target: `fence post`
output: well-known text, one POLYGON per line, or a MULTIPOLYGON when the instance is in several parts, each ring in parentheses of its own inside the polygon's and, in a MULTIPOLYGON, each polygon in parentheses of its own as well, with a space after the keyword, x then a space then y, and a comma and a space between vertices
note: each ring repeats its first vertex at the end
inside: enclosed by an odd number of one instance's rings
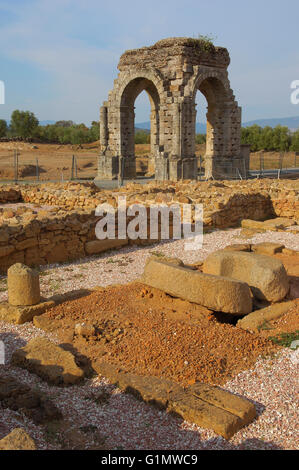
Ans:
POLYGON ((71 180, 75 179, 74 178, 74 155, 72 155, 72 159, 71 174, 71 180))
POLYGON ((279 169, 282 170, 283 155, 283 152, 280 152, 279 155, 279 169))
POLYGON ((39 169, 38 158, 36 158, 36 178, 38 182, 39 180, 39 169))
POLYGON ((14 162, 15 178, 15 183, 19 182, 18 181, 18 150, 15 149, 14 152, 14 162))
POLYGON ((262 150, 260 153, 260 176, 263 176, 264 174, 264 154, 262 150))

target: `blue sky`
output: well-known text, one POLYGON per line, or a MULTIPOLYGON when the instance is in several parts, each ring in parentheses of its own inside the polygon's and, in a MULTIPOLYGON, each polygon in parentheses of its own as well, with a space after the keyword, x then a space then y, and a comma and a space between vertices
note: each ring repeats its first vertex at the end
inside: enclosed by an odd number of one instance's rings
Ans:
MULTIPOLYGON (((117 65, 120 55, 127 49, 150 45, 164 37, 183 36, 196 37, 200 34, 216 37, 214 43, 228 48, 231 58, 229 73, 232 88, 242 109, 244 121, 261 118, 282 117, 299 115, 299 105, 292 105, 290 101, 290 85, 293 80, 299 80, 299 0, 188 0, 114 1, 90 0, 0 0, 0 80, 4 80, 6 91, 6 103, 0 106, 0 118, 8 119, 14 109, 31 110, 42 120, 70 119, 88 124, 98 118, 100 104, 105 100, 117 74, 117 65)), ((136 122, 149 121, 149 101, 143 92, 136 100, 136 122)), ((198 95, 198 120, 203 121, 205 113, 205 101, 198 95)))

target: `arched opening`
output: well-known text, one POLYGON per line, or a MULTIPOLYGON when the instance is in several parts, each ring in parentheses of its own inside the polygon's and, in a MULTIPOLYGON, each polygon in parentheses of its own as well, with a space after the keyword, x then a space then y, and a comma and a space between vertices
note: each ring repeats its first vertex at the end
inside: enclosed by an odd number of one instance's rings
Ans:
POLYGON ((135 101, 135 147, 136 169, 136 176, 148 176, 153 171, 154 173, 154 166, 152 169, 152 159, 151 142, 154 140, 152 135, 153 131, 153 126, 151 123, 151 104, 148 95, 144 89, 138 96, 135 101))
POLYGON ((224 161, 221 162, 225 154, 225 145, 229 135, 229 126, 225 125, 228 123, 226 112, 227 113, 226 103, 228 102, 227 91, 220 79, 213 77, 208 77, 203 80, 199 80, 194 91, 194 102, 204 103, 207 109, 206 118, 206 137, 204 163, 205 178, 209 178, 213 175, 218 176, 216 171, 225 172, 230 170, 225 168, 226 162, 224 161), (220 165, 224 168, 220 170, 220 165), (218 170, 215 169, 217 165, 218 170))
POLYGON ((206 152, 207 122, 208 103, 205 96, 197 90, 196 95, 195 101, 196 105, 195 134, 195 154, 197 158, 198 164, 198 171, 199 179, 203 179, 205 171, 205 164, 204 164, 206 152))
POLYGON ((153 82, 145 78, 141 77, 133 80, 128 84, 124 90, 121 98, 120 115, 120 144, 122 168, 121 170, 124 177, 135 177, 136 173, 135 146, 135 105, 138 104, 137 98, 140 94, 140 100, 144 99, 142 92, 146 92, 149 99, 150 107, 150 146, 148 158, 149 166, 153 166, 154 159, 156 151, 159 145, 159 114, 160 100, 158 92, 153 82))

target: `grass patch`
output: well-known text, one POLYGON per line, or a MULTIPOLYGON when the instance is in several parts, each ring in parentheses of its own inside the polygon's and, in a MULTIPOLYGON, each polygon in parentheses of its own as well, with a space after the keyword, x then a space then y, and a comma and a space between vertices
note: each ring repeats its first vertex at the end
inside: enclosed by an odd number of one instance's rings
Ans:
POLYGON ((279 335, 267 338, 270 340, 275 344, 285 347, 290 347, 292 343, 293 342, 299 340, 299 330, 294 331, 296 332, 290 333, 280 333, 279 335))
POLYGON ((151 251, 150 254, 155 256, 159 258, 164 258, 165 256, 165 254, 161 252, 157 251, 151 251))
POLYGON ((269 330, 273 330, 274 328, 270 326, 270 325, 266 320, 259 326, 258 327, 258 331, 264 330, 265 331, 269 330))

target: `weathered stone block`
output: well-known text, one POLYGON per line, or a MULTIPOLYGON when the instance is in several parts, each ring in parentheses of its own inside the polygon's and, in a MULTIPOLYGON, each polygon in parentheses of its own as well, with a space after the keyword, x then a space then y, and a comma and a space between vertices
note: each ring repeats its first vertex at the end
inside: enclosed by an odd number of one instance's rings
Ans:
POLYGON ((277 302, 283 299, 289 291, 289 282, 287 274, 281 261, 264 255, 242 252, 233 252, 220 250, 208 256, 204 263, 203 268, 203 273, 219 276, 225 276, 232 279, 236 279, 246 283, 250 286, 254 296, 259 299, 273 302, 277 302))
POLYGON ((30 340, 27 345, 13 353, 11 363, 14 365, 25 369, 36 374, 48 382, 57 385, 70 385, 80 382, 84 377, 84 371, 76 365, 75 359, 72 353, 63 349, 59 346, 45 338, 40 337, 30 340))
POLYGON ((250 290, 246 283, 237 281, 226 277, 206 274, 179 266, 174 265, 161 261, 150 259, 148 263, 146 264, 142 278, 142 282, 151 286, 162 290, 169 294, 204 306, 215 311, 220 311, 233 314, 240 315, 246 314, 252 312, 252 302, 250 290))
POLYGON ((46 300, 40 302, 37 304, 30 306, 13 306, 6 302, 0 303, 0 319, 6 322, 17 324, 22 324, 33 320, 34 317, 42 314, 49 309, 55 306, 55 302, 50 300, 46 300))

